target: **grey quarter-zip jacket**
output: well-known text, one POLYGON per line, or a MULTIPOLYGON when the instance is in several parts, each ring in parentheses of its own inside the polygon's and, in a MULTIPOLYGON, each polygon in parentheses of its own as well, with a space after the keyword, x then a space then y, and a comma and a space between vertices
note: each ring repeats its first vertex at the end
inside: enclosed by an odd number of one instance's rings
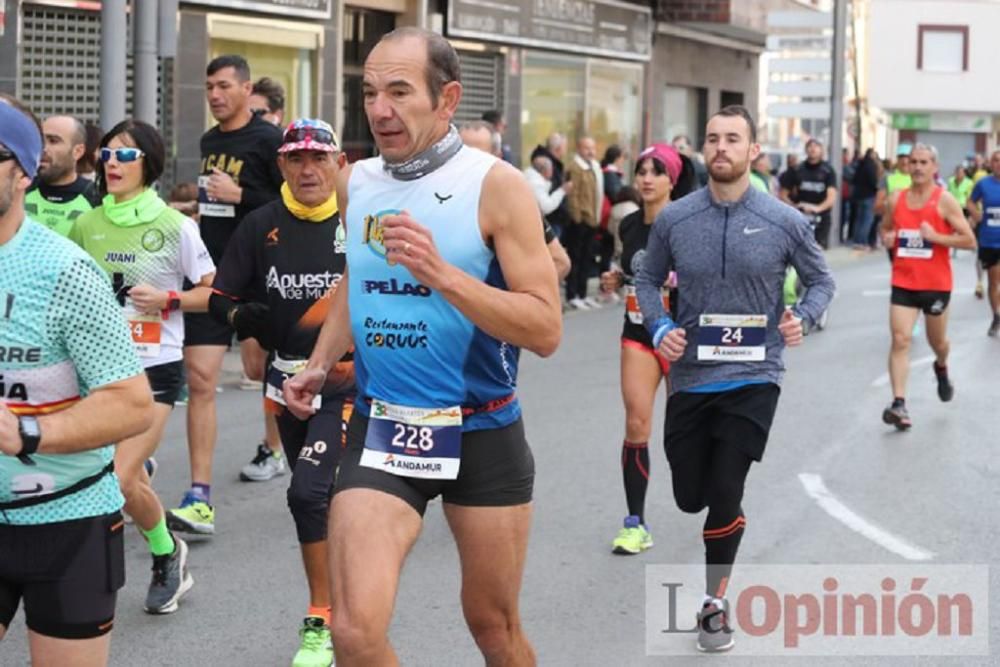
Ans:
POLYGON ((830 304, 835 292, 834 280, 808 222, 798 211, 770 195, 751 187, 735 202, 715 201, 707 186, 667 206, 655 220, 636 281, 637 298, 645 321, 653 334, 659 321, 665 316, 660 289, 672 269, 677 275, 679 298, 673 318, 677 326, 685 330, 687 345, 683 356, 671 365, 671 392, 683 391, 710 384, 736 382, 771 382, 780 385, 784 372, 783 355, 784 341, 777 328, 784 309, 783 286, 788 265, 795 268, 806 292, 793 312, 805 322, 813 325, 830 304), (763 361, 699 361, 697 355, 700 315, 766 315, 765 354, 763 361))

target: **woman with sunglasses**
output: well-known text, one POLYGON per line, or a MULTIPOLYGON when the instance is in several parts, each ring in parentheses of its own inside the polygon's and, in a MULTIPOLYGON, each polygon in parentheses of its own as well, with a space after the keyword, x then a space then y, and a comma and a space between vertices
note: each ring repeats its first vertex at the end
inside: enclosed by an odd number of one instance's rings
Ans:
MULTIPOLYGON (((625 438, 621 449, 621 459, 628 515, 621 530, 613 541, 613 552, 620 554, 637 554, 653 546, 653 540, 644 520, 644 507, 650 468, 648 448, 656 391, 669 372, 669 362, 657 352, 645 327, 635 296, 634 279, 642 260, 651 227, 657 216, 673 199, 677 199, 691 191, 695 178, 693 165, 670 145, 654 144, 640 153, 636 164, 634 187, 639 190, 643 207, 622 219, 618 231, 622 243, 621 268, 601 274, 601 290, 608 292, 624 287, 626 291, 624 324, 621 339, 621 388, 626 416, 625 438)), ((669 313, 669 301, 665 292, 664 304, 669 313)))
POLYGON ((152 187, 164 170, 165 145, 156 129, 140 120, 123 120, 101 139, 97 182, 103 197, 101 206, 79 217, 70 235, 107 272, 153 392, 155 413, 152 426, 140 435, 120 442, 115 453, 115 468, 125 500, 125 509, 147 540, 153 559, 153 573, 144 608, 150 614, 167 614, 176 611, 179 600, 194 583, 187 567, 188 546, 167 529, 164 508, 152 487, 144 462, 154 453, 162 437, 166 422, 183 384, 182 349, 185 322, 180 311, 206 311, 215 268, 194 221, 167 205, 152 187), (185 277, 195 286, 182 292, 185 277))

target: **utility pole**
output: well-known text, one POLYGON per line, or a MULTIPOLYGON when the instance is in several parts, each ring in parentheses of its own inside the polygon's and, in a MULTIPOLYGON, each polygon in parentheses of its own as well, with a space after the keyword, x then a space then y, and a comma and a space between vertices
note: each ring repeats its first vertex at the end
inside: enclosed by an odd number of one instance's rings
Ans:
POLYGON ((133 114, 136 119, 146 122, 155 127, 157 123, 158 79, 158 5, 157 0, 133 0, 134 41, 133 114))
POLYGON ((102 131, 106 131, 124 119, 126 114, 126 60, 127 50, 125 37, 128 33, 126 6, 126 0, 103 0, 101 4, 100 103, 100 124, 102 131))
POLYGON ((842 156, 844 115, 844 90, 847 14, 847 0, 834 0, 834 29, 832 55, 832 81, 830 133, 830 152, 827 158, 837 175, 838 189, 837 201, 831 212, 831 245, 839 245, 842 206, 840 200, 843 172, 842 156))

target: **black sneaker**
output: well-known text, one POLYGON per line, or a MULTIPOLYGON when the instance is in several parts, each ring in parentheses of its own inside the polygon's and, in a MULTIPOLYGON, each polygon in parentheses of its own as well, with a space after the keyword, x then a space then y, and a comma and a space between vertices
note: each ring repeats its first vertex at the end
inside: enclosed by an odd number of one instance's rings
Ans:
POLYGON ((884 423, 895 426, 897 430, 903 431, 907 430, 912 426, 912 422, 909 416, 905 405, 897 405, 895 404, 884 410, 882 417, 884 423))
POLYGON ((951 401, 954 395, 954 387, 949 378, 947 373, 947 369, 942 370, 934 363, 934 370, 937 381, 937 391, 939 398, 942 402, 947 402, 951 401))
POLYGON ((144 607, 147 613, 160 615, 174 613, 178 608, 178 602, 182 596, 188 592, 193 584, 193 579, 188 571, 187 564, 188 546, 184 541, 173 535, 175 546, 173 554, 161 556, 153 556, 152 579, 148 591, 144 607))
POLYGON ((991 325, 988 330, 988 336, 993 337, 997 337, 1000 332, 1000 314, 995 314, 992 321, 991 325))

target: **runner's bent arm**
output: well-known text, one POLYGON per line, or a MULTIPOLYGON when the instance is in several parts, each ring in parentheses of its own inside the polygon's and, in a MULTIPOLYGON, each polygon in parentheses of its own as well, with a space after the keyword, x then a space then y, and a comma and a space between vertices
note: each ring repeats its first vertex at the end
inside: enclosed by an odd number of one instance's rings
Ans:
POLYGON ((810 324, 815 323, 829 306, 835 291, 835 283, 820 246, 815 241, 811 226, 804 220, 800 219, 792 228, 793 237, 789 263, 794 267, 805 290, 800 302, 794 309, 794 314, 810 324))
MULTIPOLYGON (((898 193, 893 193, 892 195, 885 198, 884 205, 884 213, 880 225, 880 235, 884 237, 888 234, 894 231, 894 209, 897 203, 898 193)), ((892 244, 886 243, 883 237, 883 243, 891 249, 892 244)))
POLYGON ((38 418, 42 436, 38 450, 39 454, 62 454, 83 451, 119 442, 145 431, 151 422, 153 401, 148 381, 144 373, 100 387, 68 409, 38 418))
POLYGON ((662 296, 662 288, 674 268, 667 224, 661 216, 652 225, 640 269, 635 275, 636 297, 643 316, 643 319, 651 333, 655 333, 658 324, 663 318, 668 316, 664 308, 662 296))
POLYGON ((971 250, 976 248, 976 237, 964 215, 958 202, 951 193, 944 192, 941 197, 938 204, 938 211, 942 218, 947 221, 953 230, 953 234, 943 234, 935 233, 931 239, 934 242, 948 247, 971 250))
POLYGON ((553 262, 544 243, 539 209, 529 186, 521 173, 506 163, 499 162, 491 168, 484 181, 479 210, 479 217, 486 236, 492 241, 508 290, 492 287, 452 266, 446 265, 446 274, 440 285, 442 295, 483 331, 499 340, 530 350, 541 356, 548 356, 554 352, 561 338, 562 328, 561 305, 553 262))
POLYGON ((976 183, 969 197, 967 207, 969 211, 971 221, 974 227, 978 227, 982 220, 983 215, 982 202, 983 193, 978 182, 976 183))

